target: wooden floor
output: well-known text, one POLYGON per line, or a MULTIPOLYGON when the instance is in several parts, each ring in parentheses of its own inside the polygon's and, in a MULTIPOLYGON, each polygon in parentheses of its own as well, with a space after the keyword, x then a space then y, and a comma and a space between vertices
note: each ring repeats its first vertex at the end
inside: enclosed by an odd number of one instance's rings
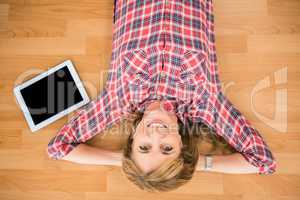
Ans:
MULTIPOLYGON (((163 194, 148 194, 136 188, 123 176, 119 167, 83 166, 62 161, 52 161, 47 156, 45 150, 50 139, 67 120, 67 116, 32 135, 29 130, 22 114, 15 101, 12 91, 15 85, 42 71, 67 59, 72 59, 91 97, 95 97, 102 87, 105 79, 111 53, 113 0, 0 0, 0 199, 40 200, 65 199, 141 199, 152 199, 158 197, 162 199, 199 199, 246 200, 250 199, 287 200, 300 200, 300 194, 300 0, 215 0, 215 26, 220 78, 226 95, 260 132, 270 147, 278 163, 277 173, 269 176, 251 175, 232 175, 217 173, 196 173, 192 181, 175 191, 163 194)), ((123 143, 125 138, 114 135, 100 141, 95 138, 94 142, 101 146, 115 148, 123 143)))

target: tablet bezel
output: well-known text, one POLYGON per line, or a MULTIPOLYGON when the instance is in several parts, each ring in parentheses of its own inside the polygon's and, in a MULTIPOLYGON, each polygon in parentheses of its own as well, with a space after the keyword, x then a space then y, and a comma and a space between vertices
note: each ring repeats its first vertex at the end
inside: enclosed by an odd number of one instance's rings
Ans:
POLYGON ((18 103, 32 132, 34 132, 46 126, 59 119, 82 106, 86 104, 90 101, 90 99, 71 61, 72 60, 67 60, 62 63, 56 66, 55 66, 48 70, 23 83, 19 85, 14 88, 14 93, 18 103), (45 77, 59 70, 65 66, 67 67, 80 93, 83 100, 60 112, 56 114, 44 121, 40 122, 40 123, 35 125, 32 118, 30 113, 26 105, 23 97, 21 93, 21 90, 35 83, 45 77))

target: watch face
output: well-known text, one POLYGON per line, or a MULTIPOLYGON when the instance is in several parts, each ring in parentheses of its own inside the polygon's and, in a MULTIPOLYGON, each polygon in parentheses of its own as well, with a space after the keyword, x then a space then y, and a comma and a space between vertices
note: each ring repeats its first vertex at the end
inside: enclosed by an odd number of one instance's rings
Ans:
POLYGON ((207 169, 211 169, 212 167, 212 157, 210 156, 206 156, 205 159, 205 168, 207 169))

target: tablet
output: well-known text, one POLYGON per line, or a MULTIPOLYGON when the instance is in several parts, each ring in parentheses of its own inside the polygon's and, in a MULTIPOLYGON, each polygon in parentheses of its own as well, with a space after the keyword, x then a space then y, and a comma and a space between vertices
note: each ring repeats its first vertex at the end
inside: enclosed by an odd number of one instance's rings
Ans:
POLYGON ((14 93, 18 103, 32 132, 36 131, 40 129, 84 105, 88 103, 90 100, 78 75, 71 61, 68 60, 31 79, 14 88, 14 93))

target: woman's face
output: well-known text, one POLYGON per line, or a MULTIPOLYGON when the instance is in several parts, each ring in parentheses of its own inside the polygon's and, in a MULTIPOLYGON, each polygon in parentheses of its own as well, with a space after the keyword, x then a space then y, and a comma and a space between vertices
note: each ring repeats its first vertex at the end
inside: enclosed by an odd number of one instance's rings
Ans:
POLYGON ((139 168, 145 173, 151 172, 157 168, 163 163, 167 161, 172 161, 178 157, 181 151, 182 144, 180 135, 178 131, 178 127, 177 118, 175 113, 171 113, 164 110, 159 101, 157 101, 152 103, 147 107, 145 111, 142 119, 137 126, 133 137, 132 152, 132 158, 139 168))

